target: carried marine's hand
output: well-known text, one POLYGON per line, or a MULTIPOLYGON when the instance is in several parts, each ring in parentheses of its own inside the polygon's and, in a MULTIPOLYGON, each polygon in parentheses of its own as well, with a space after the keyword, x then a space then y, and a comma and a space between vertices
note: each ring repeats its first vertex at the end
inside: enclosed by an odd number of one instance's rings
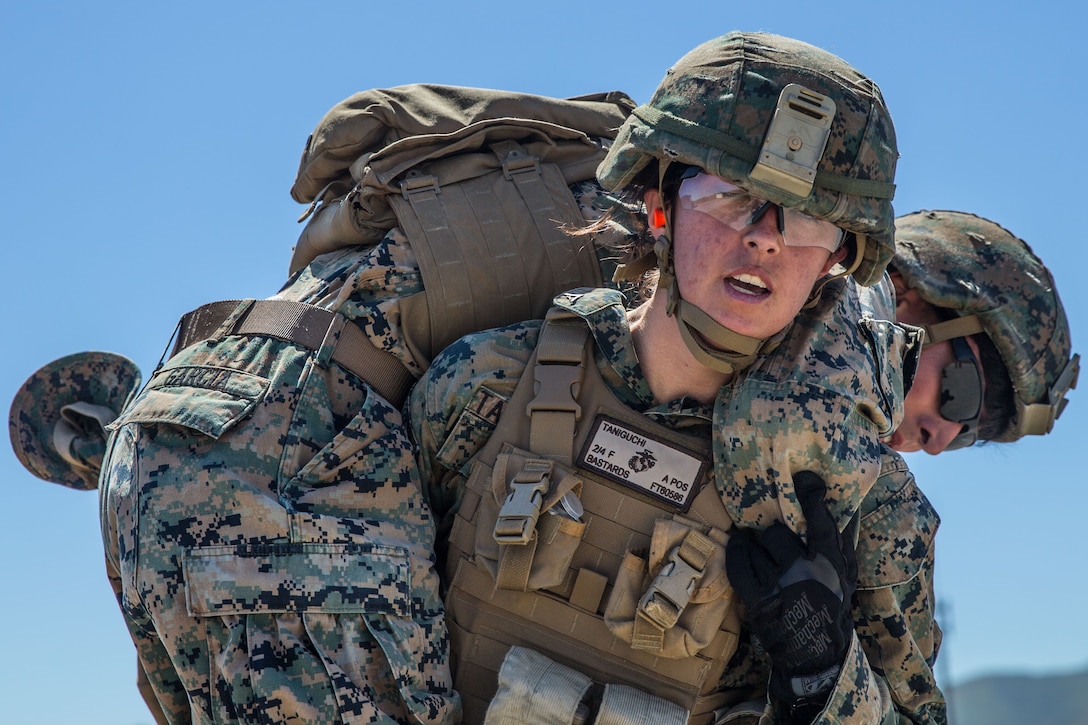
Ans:
POLYGON ((851 605, 858 577, 854 541, 858 520, 856 515, 840 535, 824 499, 826 484, 817 474, 805 470, 794 477, 794 486, 807 523, 807 543, 783 523, 775 523, 763 532, 743 529, 734 533, 728 542, 726 559, 728 578, 746 606, 748 625, 773 663, 769 687, 772 700, 800 721, 809 721, 820 712, 839 674, 852 639, 851 605))

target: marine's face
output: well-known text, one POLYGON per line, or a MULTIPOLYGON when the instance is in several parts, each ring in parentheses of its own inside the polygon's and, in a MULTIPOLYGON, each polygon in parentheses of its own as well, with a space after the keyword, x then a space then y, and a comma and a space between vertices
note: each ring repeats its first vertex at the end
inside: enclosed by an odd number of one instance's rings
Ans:
MULTIPOLYGON (((842 248, 833 253, 818 246, 785 245, 774 210, 764 214, 756 221, 736 229, 711 215, 677 204, 671 210, 674 264, 681 297, 710 315, 717 323, 738 333, 757 338, 768 338, 782 330, 797 316, 818 280, 846 254, 842 248)), ((659 199, 656 190, 648 193, 655 201, 659 199)))
MULTIPOLYGON (((905 413, 903 421, 887 441, 891 448, 901 452, 924 451, 932 455, 944 452, 964 429, 964 423, 947 419, 941 413, 941 406, 948 393, 942 387, 942 377, 947 366, 955 361, 951 341, 945 341, 926 347, 922 352, 914 382, 904 402, 905 413)), ((977 345, 969 338, 964 338, 976 358, 978 354, 977 345)))
MULTIPOLYGON (((886 441, 893 449, 902 452, 924 451, 934 456, 946 450, 964 430, 964 423, 946 418, 941 411, 942 404, 947 401, 950 392, 944 379, 946 368, 957 360, 951 340, 924 347, 912 386, 905 400, 905 414, 903 422, 886 441)), ((919 297, 916 291, 907 288, 901 276, 892 271, 891 276, 896 290, 897 308, 897 321, 915 325, 931 324, 940 321, 937 310, 919 297)), ((976 361, 979 356, 978 345, 970 338, 960 338, 966 342, 976 361)))

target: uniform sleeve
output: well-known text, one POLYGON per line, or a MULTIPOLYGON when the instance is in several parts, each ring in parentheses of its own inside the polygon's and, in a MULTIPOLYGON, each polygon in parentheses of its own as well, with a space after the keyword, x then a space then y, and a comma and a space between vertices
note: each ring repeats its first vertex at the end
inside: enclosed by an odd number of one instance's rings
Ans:
POLYGON ((938 514, 919 488, 901 456, 887 449, 880 477, 864 504, 857 550, 859 579, 856 597, 855 628, 871 669, 884 679, 902 723, 947 723, 947 710, 944 697, 936 682, 934 668, 941 640, 941 631, 935 619, 934 572, 934 540, 940 521, 938 514))
POLYGON ((859 288, 849 280, 837 280, 825 288, 819 304, 801 314, 773 352, 758 359, 743 378, 722 389, 715 406, 715 469, 725 506, 739 526, 763 529, 779 520, 800 534, 804 531, 804 517, 793 489, 793 475, 805 469, 817 473, 827 485, 827 502, 841 530, 846 526, 881 473, 882 441, 902 420, 904 383, 912 372, 917 340, 915 331, 894 323, 894 305, 882 294, 883 284, 874 289, 859 288))
POLYGON ((933 542, 940 518, 918 487, 901 456, 885 449, 880 476, 862 504, 857 552, 859 577, 854 609, 855 633, 842 671, 822 713, 812 722, 816 725, 946 725, 947 707, 932 670, 942 635, 934 619, 933 573, 933 542))
POLYGON ((536 343, 540 323, 532 322, 467 336, 453 343, 439 355, 414 387, 407 405, 410 429, 417 447, 417 458, 425 496, 439 524, 439 536, 444 532, 444 523, 452 518, 460 502, 468 463, 493 433, 504 404, 515 388, 536 343))

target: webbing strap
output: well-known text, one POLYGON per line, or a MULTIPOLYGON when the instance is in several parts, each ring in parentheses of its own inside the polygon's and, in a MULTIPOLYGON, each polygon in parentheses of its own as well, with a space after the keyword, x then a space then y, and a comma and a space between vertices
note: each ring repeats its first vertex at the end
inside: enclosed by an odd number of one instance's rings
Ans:
MULTIPOLYGON (((588 328, 580 322, 573 325, 546 323, 542 329, 534 369, 535 395, 525 408, 530 420, 530 449, 543 459, 529 459, 511 483, 511 492, 501 509, 495 530, 495 538, 501 546, 496 583, 499 588, 521 591, 527 590, 533 558, 539 541, 537 527, 543 497, 551 484, 551 460, 572 466, 576 424, 582 413, 577 398, 585 369, 585 347, 589 334, 588 328), (534 506, 528 506, 531 494, 538 492, 543 485, 543 492, 537 495, 534 506), (505 521, 518 523, 500 531, 505 521)), ((554 528, 555 520, 543 522, 554 528)))
POLYGON ((542 329, 538 347, 538 357, 534 371, 536 396, 527 404, 526 413, 530 419, 529 448, 535 453, 554 459, 568 466, 572 465, 575 427, 583 412, 577 400, 585 368, 585 346, 589 336, 588 326, 579 321, 572 325, 547 322, 542 329))
MULTIPOLYGON (((302 302, 270 299, 253 301, 248 311, 234 325, 231 334, 269 336, 299 345, 309 350, 318 350, 339 313, 302 302)), ((344 324, 331 359, 361 379, 394 406, 401 407, 413 382, 412 376, 395 356, 375 346, 357 324, 344 324)), ((240 300, 225 300, 207 304, 182 316, 171 357, 190 345, 208 339, 239 305, 240 300)))
POLYGON ((532 564, 540 538, 538 534, 534 528, 528 541, 523 544, 508 544, 500 546, 498 566, 496 573, 496 587, 518 591, 527 591, 532 564))
POLYGON ((1069 390, 1075 388, 1079 374, 1079 354, 1075 354, 1067 363, 1062 373, 1048 392, 1048 397, 1045 402, 1025 405, 1022 410, 1018 424, 1020 435, 1043 435, 1048 433, 1052 430, 1055 420, 1060 416, 1068 402, 1065 397, 1069 390))
POLYGON ((983 328, 980 318, 976 315, 968 315, 929 325, 922 325, 925 332, 925 339, 924 346, 927 346, 958 337, 964 337, 983 332, 983 328))

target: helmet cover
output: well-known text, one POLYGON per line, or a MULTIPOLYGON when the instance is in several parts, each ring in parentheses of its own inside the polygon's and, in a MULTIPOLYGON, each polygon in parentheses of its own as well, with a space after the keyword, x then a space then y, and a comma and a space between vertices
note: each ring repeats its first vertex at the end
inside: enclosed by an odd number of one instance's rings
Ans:
POLYGON ((1051 273, 1025 241, 990 220, 965 212, 924 210, 901 216, 896 222, 896 254, 891 264, 923 300, 938 308, 952 311, 959 317, 975 316, 999 353, 1013 384, 1016 414, 1008 429, 994 440, 1009 443, 1028 433, 1046 433, 1063 407, 1062 397, 1075 383, 1077 357, 1071 358, 1071 338, 1068 322, 1051 273), (1041 428, 1033 431, 1029 419, 1032 405, 1050 406, 1052 417, 1041 428))
POLYGON ((865 256, 852 274, 859 283, 867 285, 877 282, 894 252, 893 181, 898 154, 893 123, 877 85, 835 55, 803 42, 770 34, 734 32, 697 46, 670 68, 650 102, 633 110, 597 171, 599 182, 610 191, 624 187, 653 160, 696 166, 732 182, 759 197, 824 219, 858 235, 865 256), (761 161, 761 151, 784 90, 793 83, 833 101, 834 114, 810 192, 804 197, 751 175, 761 161))

